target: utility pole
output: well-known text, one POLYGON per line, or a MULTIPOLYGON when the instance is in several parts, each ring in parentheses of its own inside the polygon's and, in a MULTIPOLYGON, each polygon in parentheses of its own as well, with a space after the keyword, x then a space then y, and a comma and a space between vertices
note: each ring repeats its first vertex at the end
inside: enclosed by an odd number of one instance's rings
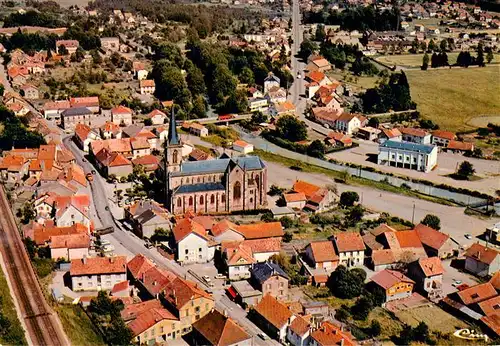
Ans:
POLYGON ((413 207, 412 218, 412 224, 414 224, 415 210, 415 203, 413 203, 413 207))

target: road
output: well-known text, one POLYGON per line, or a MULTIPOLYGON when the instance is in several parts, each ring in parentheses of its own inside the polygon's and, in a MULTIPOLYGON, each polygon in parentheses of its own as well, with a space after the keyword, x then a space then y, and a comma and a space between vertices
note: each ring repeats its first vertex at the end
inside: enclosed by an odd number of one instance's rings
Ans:
POLYGON ((28 342, 31 345, 70 345, 57 315, 51 309, 47 303, 25 248, 15 221, 12 209, 9 204, 4 190, 0 186, 0 250, 4 261, 6 270, 5 275, 11 285, 12 293, 17 303, 18 313, 22 316, 28 342))
MULTIPOLYGON (((169 260, 161 255, 155 248, 149 249, 146 248, 143 241, 132 233, 124 229, 120 223, 113 215, 112 210, 117 210, 118 208, 115 204, 110 201, 110 196, 106 192, 110 190, 104 186, 107 184, 103 178, 97 173, 90 185, 90 191, 92 195, 92 208, 97 218, 95 222, 100 224, 103 227, 110 226, 114 226, 114 232, 105 237, 113 243, 117 243, 133 255, 142 254, 152 260, 155 264, 180 276, 196 282, 205 288, 206 284, 188 273, 187 269, 181 266, 174 261, 169 260)), ((222 311, 227 311, 230 317, 236 321, 247 330, 253 336, 255 345, 269 345, 255 335, 262 332, 258 327, 246 318, 246 312, 239 306, 226 297, 223 290, 218 290, 213 292, 216 308, 222 311)), ((74 155, 78 164, 88 173, 95 169, 84 157, 83 153, 76 145, 73 141, 71 136, 63 138, 63 143, 74 155)))

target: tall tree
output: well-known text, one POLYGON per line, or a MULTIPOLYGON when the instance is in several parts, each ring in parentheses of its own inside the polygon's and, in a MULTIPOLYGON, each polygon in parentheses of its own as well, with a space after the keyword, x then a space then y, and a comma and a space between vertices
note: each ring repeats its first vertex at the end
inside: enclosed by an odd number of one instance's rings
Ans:
POLYGON ((276 124, 276 130, 278 134, 281 138, 289 140, 294 142, 303 140, 307 138, 307 129, 305 123, 299 120, 295 117, 290 115, 286 115, 279 118, 276 124))
POLYGON ((484 52, 483 45, 480 41, 478 44, 477 51, 477 55, 476 62, 478 66, 483 67, 485 66, 484 56, 484 52))
POLYGON ((425 52, 424 56, 423 56, 421 69, 423 70, 427 70, 429 65, 429 56, 427 52, 425 52))
POLYGON ((439 230, 440 228, 440 218, 435 215, 431 214, 427 214, 421 222, 421 223, 430 227, 436 230, 439 230))

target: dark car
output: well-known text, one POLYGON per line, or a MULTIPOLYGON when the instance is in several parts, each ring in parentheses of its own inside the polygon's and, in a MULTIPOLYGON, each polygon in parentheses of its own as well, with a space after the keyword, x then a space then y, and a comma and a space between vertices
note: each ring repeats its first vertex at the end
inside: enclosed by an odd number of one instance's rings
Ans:
POLYGON ((97 171, 93 170, 90 172, 94 175, 97 173, 95 172, 97 171))

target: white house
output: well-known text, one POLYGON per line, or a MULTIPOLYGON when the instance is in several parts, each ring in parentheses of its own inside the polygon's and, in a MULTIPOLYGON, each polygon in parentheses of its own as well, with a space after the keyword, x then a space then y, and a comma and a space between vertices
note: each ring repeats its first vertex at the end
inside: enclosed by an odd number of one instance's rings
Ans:
POLYGON ((147 117, 152 120, 151 121, 153 125, 159 125, 164 124, 166 118, 166 114, 160 110, 154 109, 154 110, 147 114, 147 117))
POLYGON ((268 99, 264 98, 265 97, 261 97, 259 98, 251 98, 248 100, 250 112, 255 112, 259 111, 264 113, 268 111, 269 104, 268 103, 268 99))
POLYGON ((367 122, 367 120, 364 116, 356 114, 345 113, 340 115, 337 119, 335 123, 335 128, 340 132, 344 133, 348 135, 352 135, 356 130, 365 126, 367 122))
POLYGON ((51 256, 51 258, 57 261, 59 259, 71 260, 76 259, 82 259, 89 256, 90 239, 89 235, 85 233, 79 234, 70 234, 51 236, 50 238, 49 245, 51 256))
POLYGON ((77 124, 75 128, 75 139, 77 143, 84 152, 89 152, 90 143, 94 141, 95 140, 100 140, 101 138, 99 134, 94 130, 89 127, 88 125, 82 124, 77 124))
POLYGON ((448 131, 440 130, 436 130, 432 132, 432 144, 439 146, 446 147, 447 147, 450 142, 456 140, 456 136, 455 133, 448 131))
POLYGON ((431 134, 426 131, 422 129, 412 128, 401 128, 399 129, 402 134, 402 140, 408 142, 416 143, 421 144, 431 144, 432 138, 431 134))
POLYGON ((465 255, 466 259, 465 264, 465 270, 470 272, 478 276, 482 277, 491 276, 500 270, 500 252, 492 247, 487 247, 478 243, 474 243, 466 252, 465 255))
POLYGON ((347 267, 362 266, 364 262, 364 257, 365 245, 363 239, 359 233, 351 232, 344 232, 334 235, 334 242, 339 258, 339 265, 343 265, 347 267))
POLYGON ((144 80, 146 79, 148 75, 148 71, 146 70, 145 65, 141 62, 135 61, 137 62, 133 62, 133 71, 134 75, 139 81, 144 80))
POLYGON ((151 95, 155 93, 155 81, 153 80, 149 80, 143 79, 145 80, 140 80, 139 85, 140 83, 140 91, 141 95, 151 95))
POLYGON ((328 241, 321 241, 311 242, 306 248, 306 255, 309 261, 315 269, 323 269, 331 271, 337 267, 339 260, 339 256, 336 254, 334 246, 332 241, 326 240, 328 241))
POLYGON ((127 261, 126 256, 119 256, 115 257, 100 257, 76 259, 71 261, 71 265, 70 274, 73 291, 90 291, 111 290, 115 284, 122 282, 127 280, 127 261))
POLYGON ((129 107, 120 106, 113 108, 111 111, 112 122, 117 125, 118 125, 122 124, 127 126, 132 124, 132 111, 129 107))
POLYGON ((296 346, 305 346, 309 345, 310 337, 310 332, 311 330, 309 321, 305 319, 299 315, 295 315, 295 317, 288 327, 287 332, 287 339, 291 345, 296 346))
POLYGON ((215 251, 215 242, 212 241, 206 233, 205 228, 200 224, 190 219, 186 218, 179 221, 173 230, 174 237, 177 247, 177 261, 182 264, 199 263, 206 263, 213 260, 215 251))
POLYGON ((378 164, 396 167, 412 169, 428 173, 437 165, 437 147, 432 145, 419 144, 407 142, 398 142, 389 140, 379 145, 378 164))
POLYGON ((254 151, 254 147, 253 145, 242 140, 235 140, 237 141, 233 142, 233 150, 240 152, 244 154, 248 154, 254 151))
POLYGON ((280 79, 271 72, 270 72, 266 78, 264 80, 264 93, 266 93, 274 87, 280 88, 280 79))

